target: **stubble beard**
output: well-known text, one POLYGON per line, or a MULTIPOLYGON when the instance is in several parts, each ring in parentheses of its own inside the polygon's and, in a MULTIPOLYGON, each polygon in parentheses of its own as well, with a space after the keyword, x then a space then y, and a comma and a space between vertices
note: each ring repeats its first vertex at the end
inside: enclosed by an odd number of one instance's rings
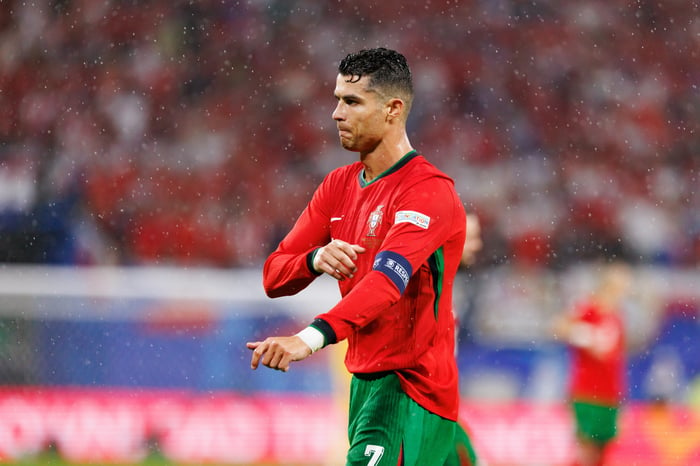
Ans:
POLYGON ((350 151, 354 151, 354 145, 353 140, 349 138, 345 138, 341 136, 339 139, 340 145, 345 149, 350 151))

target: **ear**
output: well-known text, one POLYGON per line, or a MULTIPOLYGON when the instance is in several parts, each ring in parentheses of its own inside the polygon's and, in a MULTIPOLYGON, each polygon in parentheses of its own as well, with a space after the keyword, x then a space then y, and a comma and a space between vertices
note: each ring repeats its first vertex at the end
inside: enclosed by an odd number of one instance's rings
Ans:
POLYGON ((400 118, 403 113, 405 107, 404 103, 401 99, 397 98, 393 98, 388 101, 386 105, 387 116, 387 120, 395 119, 400 118))

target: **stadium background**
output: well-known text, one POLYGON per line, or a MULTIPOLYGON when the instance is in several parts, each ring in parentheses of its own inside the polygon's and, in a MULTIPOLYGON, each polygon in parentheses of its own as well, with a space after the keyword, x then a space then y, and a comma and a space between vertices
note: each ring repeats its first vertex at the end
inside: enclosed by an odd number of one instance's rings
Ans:
POLYGON ((630 318, 629 407, 617 453, 619 464, 693 464, 700 456, 700 324, 700 198, 698 176, 700 161, 700 17, 697 3, 684 1, 492 1, 434 2, 411 6, 402 2, 220 1, 5 1, 0 4, 0 379, 0 459, 31 458, 46 448, 73 460, 138 460, 155 450, 168 461, 329 464, 343 425, 333 355, 320 353, 288 374, 249 371, 243 341, 269 330, 294 331, 336 297, 328 280, 293 300, 265 300, 259 285, 260 266, 308 200, 314 187, 329 169, 356 159, 338 146, 331 116, 336 63, 347 51, 385 45, 405 52, 413 68, 417 97, 408 125, 416 149, 454 177, 465 206, 482 218, 485 245, 476 265, 463 273, 457 302, 461 319, 459 358, 464 399, 463 414, 492 464, 564 464, 570 454, 570 423, 563 405, 567 353, 547 335, 546 321, 588 290, 592 280, 591 261, 602 255, 626 259, 635 266, 635 292, 626 309, 630 318))

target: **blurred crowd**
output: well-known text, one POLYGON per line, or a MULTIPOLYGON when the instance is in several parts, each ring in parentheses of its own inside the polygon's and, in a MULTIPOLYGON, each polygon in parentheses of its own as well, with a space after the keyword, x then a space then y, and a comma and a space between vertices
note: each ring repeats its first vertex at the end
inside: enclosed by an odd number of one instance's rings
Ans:
POLYGON ((340 148, 331 114, 335 102, 332 91, 339 59, 358 48, 386 46, 403 51, 412 67, 417 96, 408 124, 413 146, 453 177, 467 209, 480 215, 484 236, 481 264, 514 261, 560 266, 603 253, 638 262, 684 266, 700 262, 700 13, 697 2, 636 0, 475 0, 409 5, 405 2, 282 0, 215 1, 58 0, 10 1, 0 3, 0 261, 82 264, 161 264, 226 267, 259 265, 286 232, 324 175, 333 167, 358 159, 340 148))

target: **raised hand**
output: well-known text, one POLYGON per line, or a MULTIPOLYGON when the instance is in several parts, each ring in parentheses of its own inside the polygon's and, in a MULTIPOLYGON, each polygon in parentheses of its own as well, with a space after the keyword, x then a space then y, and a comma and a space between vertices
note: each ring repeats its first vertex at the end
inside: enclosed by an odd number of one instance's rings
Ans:
POLYGON ((359 254, 365 252, 365 248, 356 244, 351 244, 341 240, 335 239, 325 246, 320 248, 314 257, 313 264, 314 269, 320 273, 326 273, 332 276, 338 280, 342 280, 346 278, 353 278, 354 274, 357 270, 355 263, 359 254))

